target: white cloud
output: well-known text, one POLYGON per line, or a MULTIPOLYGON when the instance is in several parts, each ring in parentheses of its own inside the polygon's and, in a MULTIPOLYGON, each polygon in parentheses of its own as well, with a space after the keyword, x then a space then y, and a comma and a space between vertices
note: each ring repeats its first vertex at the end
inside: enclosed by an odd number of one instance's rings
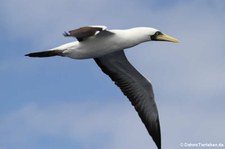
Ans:
POLYGON ((0 144, 7 148, 12 147, 22 148, 26 146, 37 146, 42 136, 43 137, 65 138, 69 140, 78 142, 83 144, 83 148, 95 146, 97 144, 102 144, 106 148, 110 149, 117 148, 136 148, 140 146, 147 149, 149 146, 153 146, 151 139, 148 135, 136 112, 133 109, 130 104, 120 104, 110 102, 106 104, 97 105, 96 103, 92 102, 90 103, 60 103, 52 105, 38 105, 34 104, 26 105, 20 109, 14 111, 10 114, 4 115, 0 130, 1 134, 0 139, 0 144), (96 136, 99 140, 94 140, 96 136), (106 141, 104 143, 100 140, 106 141), (134 141, 136 143, 130 143, 134 141))
MULTIPOLYGON (((92 148, 95 146, 102 146, 99 148, 110 149, 119 148, 117 149, 129 148, 133 149, 140 148, 147 149, 150 147, 155 148, 155 146, 136 113, 130 103, 126 102, 115 103, 109 102, 99 105, 99 103, 89 102, 83 102, 79 103, 75 102, 69 103, 58 103, 50 105, 40 105, 34 104, 26 105, 20 109, 14 111, 9 114, 5 114, 2 119, 0 130, 0 144, 6 148, 23 148, 27 146, 35 146, 38 148, 41 138, 53 138, 66 139, 72 142, 76 142, 83 145, 79 148, 92 148)), ((218 111, 210 110, 206 109, 200 105, 193 106, 180 104, 180 107, 170 104, 165 104, 160 107, 162 131, 162 143, 164 147, 173 148, 179 148, 179 143, 184 142, 203 142, 223 143, 223 127, 225 123, 222 118, 223 116, 222 109, 218 111)), ((56 142, 53 144, 60 144, 60 142, 56 142)))

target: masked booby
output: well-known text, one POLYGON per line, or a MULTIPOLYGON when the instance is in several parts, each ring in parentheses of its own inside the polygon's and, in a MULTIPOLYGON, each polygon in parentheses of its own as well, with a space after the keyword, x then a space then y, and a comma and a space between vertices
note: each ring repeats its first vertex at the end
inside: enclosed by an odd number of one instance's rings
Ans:
POLYGON ((35 57, 40 57, 61 56, 68 57, 74 59, 84 59, 93 58, 97 64, 105 74, 107 74, 128 98, 136 110, 147 130, 159 149, 161 149, 161 138, 159 118, 158 112, 154 98, 153 89, 151 83, 132 66, 127 59, 123 50, 132 47, 144 42, 151 41, 161 41, 178 42, 178 40, 172 37, 167 35, 156 29, 147 27, 139 27, 123 30, 109 30, 104 26, 87 26, 81 28, 69 31, 64 33, 64 36, 69 37, 75 37, 78 41, 71 42, 46 51, 36 52, 27 54, 24 56, 35 57))

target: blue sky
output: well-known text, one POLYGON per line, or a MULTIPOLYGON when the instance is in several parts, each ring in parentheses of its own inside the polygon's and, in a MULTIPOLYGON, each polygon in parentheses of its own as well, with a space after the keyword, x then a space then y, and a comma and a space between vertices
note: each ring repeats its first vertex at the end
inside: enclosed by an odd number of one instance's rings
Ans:
POLYGON ((58 149, 70 149, 74 148, 85 149, 134 149, 138 148, 147 149, 156 147, 129 101, 111 81, 107 76, 103 74, 92 59, 84 60, 74 60, 66 58, 57 57, 45 59, 32 59, 24 56, 24 54, 34 51, 47 49, 75 40, 71 38, 64 38, 61 34, 65 31, 87 25, 106 25, 110 29, 143 26, 155 27, 165 33, 178 38, 182 42, 178 44, 158 42, 148 42, 126 50, 127 57, 134 66, 153 83, 157 103, 160 117, 162 133, 162 148, 180 149, 179 143, 225 143, 225 121, 224 117, 225 109, 225 50, 225 32, 224 28, 225 20, 225 2, 217 0, 191 0, 187 1, 175 0, 168 1, 148 0, 140 1, 136 0, 130 1, 126 0, 122 1, 114 0, 105 1, 101 0, 67 0, 61 1, 47 0, 43 1, 11 0, 1 0, 0 5, 0 43, 1 47, 0 66, 0 149, 47 149, 51 148, 58 149))

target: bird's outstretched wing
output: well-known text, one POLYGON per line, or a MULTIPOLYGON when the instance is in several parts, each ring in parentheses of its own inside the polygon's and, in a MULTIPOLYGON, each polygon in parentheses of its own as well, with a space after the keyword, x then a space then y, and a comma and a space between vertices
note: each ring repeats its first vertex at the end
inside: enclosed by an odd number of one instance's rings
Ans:
POLYGON ((68 33, 66 32, 65 31, 63 35, 67 37, 68 36, 69 36, 77 38, 78 41, 80 42, 90 37, 98 34, 104 31, 105 32, 110 32, 105 29, 108 27, 102 26, 85 26, 87 27, 83 27, 69 31, 68 33))
POLYGON ((154 100, 154 96, 152 86, 150 82, 145 78, 130 64, 125 55, 123 49, 122 51, 111 53, 107 55, 101 57, 95 58, 94 59, 103 72, 109 76, 122 91, 129 99, 135 108, 148 131, 151 136, 158 147, 158 149, 161 149, 161 141, 160 126, 158 113, 155 101, 154 100))

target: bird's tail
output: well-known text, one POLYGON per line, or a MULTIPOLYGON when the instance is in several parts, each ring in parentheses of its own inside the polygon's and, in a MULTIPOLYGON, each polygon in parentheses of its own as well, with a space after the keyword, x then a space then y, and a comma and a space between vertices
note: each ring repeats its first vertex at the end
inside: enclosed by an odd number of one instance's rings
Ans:
POLYGON ((54 50, 42 51, 30 53, 25 55, 25 56, 34 57, 44 57, 59 56, 63 56, 63 50, 56 50, 58 49, 54 50))

